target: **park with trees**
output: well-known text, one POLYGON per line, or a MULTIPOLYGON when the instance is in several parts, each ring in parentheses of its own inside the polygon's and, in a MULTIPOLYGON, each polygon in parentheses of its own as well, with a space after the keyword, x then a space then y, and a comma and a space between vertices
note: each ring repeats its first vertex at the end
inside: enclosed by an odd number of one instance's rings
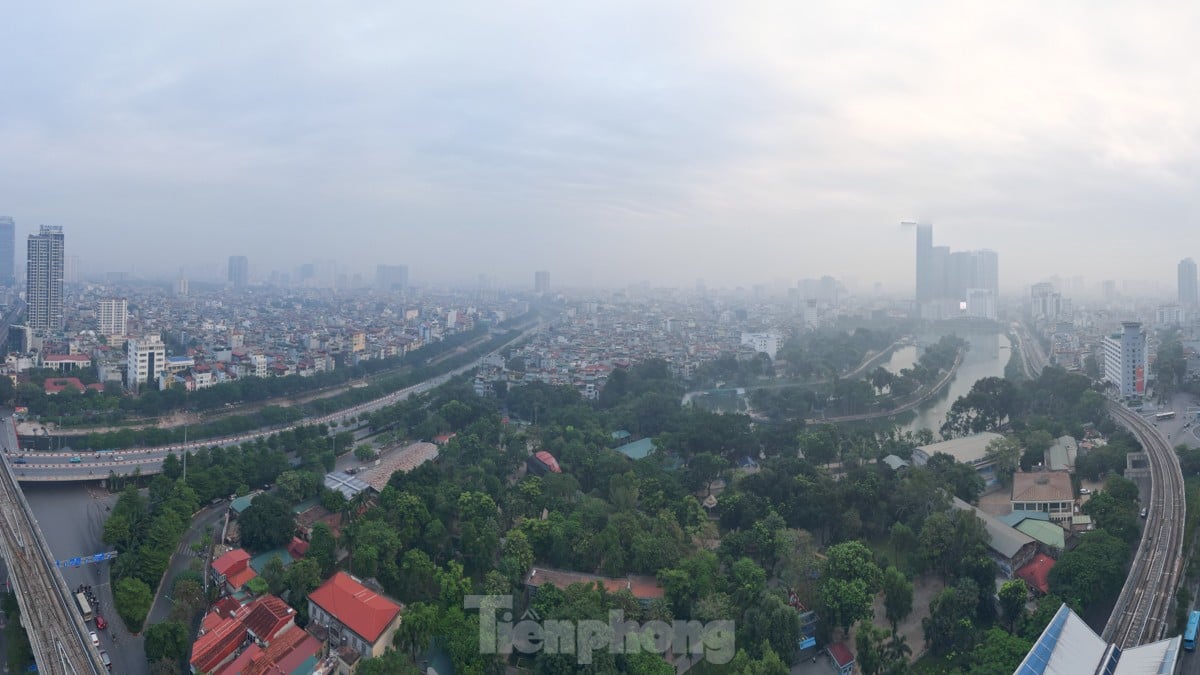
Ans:
MULTIPOLYGON (((975 471, 940 454, 926 465, 898 473, 878 461, 887 454, 904 457, 933 438, 878 424, 808 426, 795 417, 761 420, 679 406, 684 386, 660 360, 616 370, 597 402, 584 400, 574 388, 533 383, 480 399, 462 378, 367 416, 371 430, 401 439, 454 433, 436 461, 393 476, 378 498, 353 504, 320 485, 334 458, 327 428, 301 428, 233 448, 211 448, 189 455, 186 478, 176 465, 149 482, 149 498, 127 487, 104 532, 122 554, 114 574, 122 619, 139 626, 169 555, 198 504, 273 484, 243 515, 243 543, 254 553, 280 545, 292 505, 311 498, 345 514, 340 537, 317 527, 306 558, 287 567, 271 563, 263 575, 265 591, 279 594, 306 621, 305 595, 339 567, 377 582, 408 609, 393 651, 359 666, 365 672, 408 672, 434 637, 461 673, 499 672, 507 660, 478 652, 478 614, 463 610, 464 594, 519 594, 533 565, 611 577, 654 575, 664 596, 647 603, 593 584, 539 589, 530 602, 542 619, 605 618, 609 609, 623 609, 628 620, 735 620, 737 655, 731 665, 699 664, 697 672, 783 672, 795 658, 801 623, 789 596, 818 614, 817 641, 850 640, 866 673, 908 673, 913 654, 962 673, 989 673, 1021 656, 1063 600, 1081 610, 1108 602, 1128 560, 1130 490, 1121 477, 1110 478, 1090 508, 1099 528, 1086 545, 1066 553, 1036 613, 1025 612, 1023 581, 995 595, 996 566, 988 554, 986 529, 973 512, 951 509, 952 496, 974 503, 985 486, 975 471), (614 430, 654 439, 655 451, 634 461, 612 449, 614 430), (552 453, 563 473, 530 474, 524 462, 534 448, 552 453), (916 583, 938 589, 925 604, 913 598, 916 583), (910 640, 897 628, 919 625, 919 640, 910 640), (711 508, 701 503, 724 484, 711 508)), ((1120 439, 1085 377, 1051 368, 1036 379, 1005 385, 984 381, 957 403, 952 433, 998 428, 1015 441, 997 449, 1016 467, 1026 461, 1027 448, 1089 425, 1120 439)), ((657 654, 612 654, 599 649, 587 671, 657 673, 670 666, 657 654)), ((539 652, 519 660, 541 674, 575 668, 572 658, 539 652)), ((172 655, 174 628, 156 634, 156 655, 172 655)), ((1135 450, 1137 444, 1126 438, 1118 450, 1135 450)), ((1096 470, 1120 473, 1115 461, 1096 470)))

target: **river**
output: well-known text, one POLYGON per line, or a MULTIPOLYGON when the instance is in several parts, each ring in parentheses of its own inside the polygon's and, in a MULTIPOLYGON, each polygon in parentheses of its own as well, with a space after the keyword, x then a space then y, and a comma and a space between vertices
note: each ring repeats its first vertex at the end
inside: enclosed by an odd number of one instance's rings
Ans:
MULTIPOLYGON (((917 411, 915 417, 902 426, 904 430, 913 431, 923 428, 931 429, 936 435, 954 401, 968 393, 975 382, 986 377, 1002 377, 1010 355, 1011 343, 1006 335, 995 332, 972 332, 954 331, 958 336, 968 341, 970 346, 955 377, 941 395, 917 411)), ((896 349, 883 367, 894 373, 913 366, 924 347, 913 345, 896 349)), ((916 337, 921 345, 934 343, 941 338, 941 334, 923 334, 916 337)))

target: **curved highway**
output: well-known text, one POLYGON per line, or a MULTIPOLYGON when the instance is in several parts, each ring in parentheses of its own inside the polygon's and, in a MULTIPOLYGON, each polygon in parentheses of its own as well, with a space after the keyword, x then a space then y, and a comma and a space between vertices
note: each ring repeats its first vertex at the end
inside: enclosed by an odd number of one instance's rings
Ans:
MULTIPOLYGON (((371 412, 430 390, 461 374, 479 366, 483 359, 478 360, 442 375, 375 400, 320 417, 303 419, 294 424, 232 436, 150 448, 137 448, 108 452, 99 452, 92 450, 73 452, 21 452, 9 457, 15 478, 21 482, 38 482, 104 480, 112 473, 123 475, 138 471, 142 474, 160 473, 165 456, 215 446, 236 445, 303 426, 327 424, 371 412)), ((520 335, 513 340, 524 338, 535 328, 520 335)))
POLYGON ((1150 496, 1144 530, 1132 567, 1104 632, 1104 637, 1123 649, 1162 639, 1171 623, 1171 606, 1179 580, 1185 515, 1184 482, 1177 456, 1166 439, 1142 417, 1120 404, 1109 401, 1107 407, 1114 418, 1138 437, 1148 457, 1151 475, 1150 496))

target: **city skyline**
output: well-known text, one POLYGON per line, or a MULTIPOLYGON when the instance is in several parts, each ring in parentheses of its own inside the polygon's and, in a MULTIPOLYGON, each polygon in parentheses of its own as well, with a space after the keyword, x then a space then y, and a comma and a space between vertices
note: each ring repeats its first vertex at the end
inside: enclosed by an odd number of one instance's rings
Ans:
POLYGON ((556 286, 607 286, 632 277, 669 285, 750 283, 758 278, 853 277, 895 292, 912 285, 909 236, 894 224, 908 218, 938 222, 942 241, 955 249, 992 249, 1009 261, 1002 282, 1009 293, 1051 274, 1098 276, 1094 261, 1117 260, 1135 276, 1168 284, 1181 238, 1193 221, 1191 188, 1199 166, 1200 95, 1191 93, 1189 37, 1200 24, 1200 8, 1046 7, 1027 2, 974 8, 943 2, 911 9, 880 4, 828 7, 765 5, 751 9, 623 3, 571 8, 532 5, 460 12, 451 7, 398 8, 383 2, 298 13, 272 2, 241 9, 233 22, 224 6, 181 8, 121 2, 96 8, 28 7, 0 30, 13 52, 40 55, 0 64, 11 102, 0 125, 0 144, 23 161, 0 169, 0 211, 15 218, 21 235, 43 223, 67 227, 79 249, 120 269, 171 275, 180 263, 149 246, 164 237, 187 242, 188 259, 217 262, 239 249, 261 270, 287 270, 299 261, 324 257, 389 265, 396 252, 431 282, 487 276, 514 283, 533 269, 556 268, 556 286), (1047 15, 1031 33, 1023 17, 1047 15))

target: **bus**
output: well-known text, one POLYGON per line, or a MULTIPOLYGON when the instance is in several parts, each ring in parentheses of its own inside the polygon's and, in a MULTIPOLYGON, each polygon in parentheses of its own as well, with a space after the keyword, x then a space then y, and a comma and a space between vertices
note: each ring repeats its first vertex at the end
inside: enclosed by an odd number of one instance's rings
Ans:
POLYGON ((1170 412, 1164 412, 1155 414, 1155 420, 1158 421, 1167 420, 1175 418, 1176 414, 1173 410, 1170 412))
POLYGON ((1196 646, 1197 631, 1200 626, 1200 610, 1190 612, 1183 642, 1185 650, 1190 651, 1194 651, 1196 646))
POLYGON ((93 617, 91 606, 86 597, 83 593, 76 593, 75 598, 85 622, 91 621, 93 617))

